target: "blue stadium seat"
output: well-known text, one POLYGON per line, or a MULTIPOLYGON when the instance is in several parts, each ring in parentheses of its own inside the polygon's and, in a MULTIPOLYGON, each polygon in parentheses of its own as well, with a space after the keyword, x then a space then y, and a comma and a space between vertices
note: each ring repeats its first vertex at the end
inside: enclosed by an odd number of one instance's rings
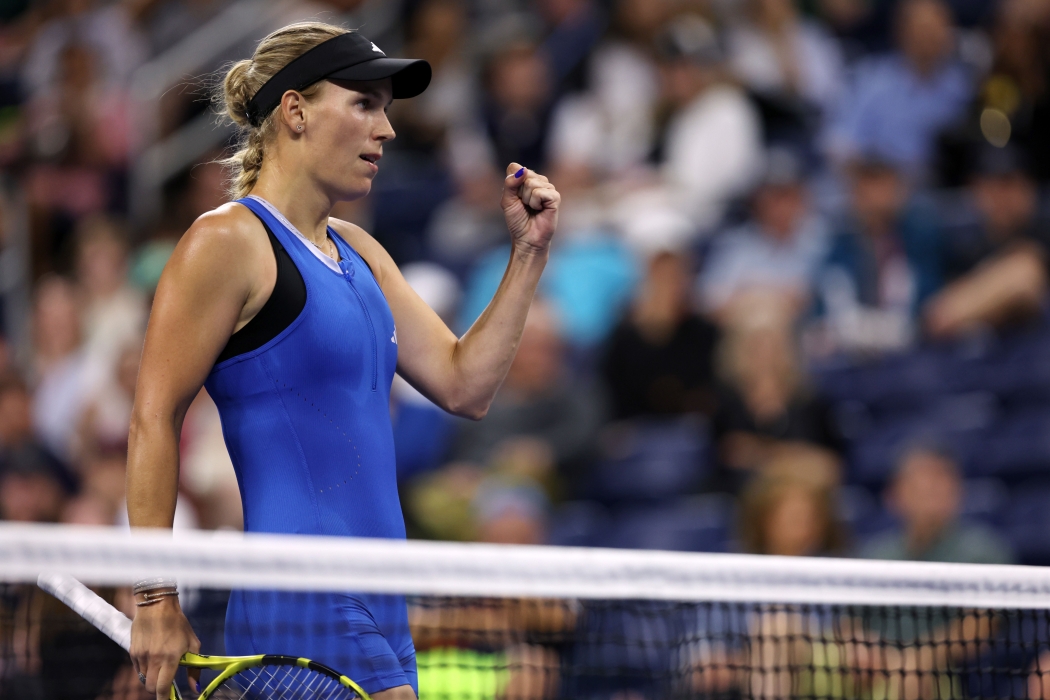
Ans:
POLYGON ((595 464, 590 473, 584 491, 588 497, 607 503, 651 502, 674 498, 698 488, 709 471, 709 439, 705 424, 690 418, 665 421, 629 422, 618 427, 609 455, 595 464))
POLYGON ((1014 479, 1046 473, 1050 464, 1050 413, 1050 406, 1025 408, 1004 417, 989 429, 984 439, 973 445, 970 454, 968 473, 975 475, 1014 479))
POLYGON ((977 478, 967 480, 964 485, 964 492, 961 515, 963 519, 982 523, 994 528, 998 528, 1002 526, 1010 505, 1010 491, 1002 480, 994 478, 977 478))
POLYGON ((561 546, 601 546, 610 529, 611 523, 611 516, 607 508, 601 504, 589 501, 572 501, 564 504, 557 509, 551 518, 547 539, 549 544, 561 546))
POLYGON ((1050 481, 1045 478, 1023 483, 1014 488, 1010 502, 1005 514, 1003 531, 1013 547, 1021 563, 1032 565, 1050 565, 1050 485, 1050 481))
POLYGON ((686 551, 721 552, 729 551, 734 508, 732 498, 723 494, 709 494, 700 496, 684 498, 663 506, 637 507, 618 513, 605 541, 608 546, 622 548, 686 551))
POLYGON ((893 526, 895 521, 892 515, 885 510, 882 503, 881 496, 860 485, 846 485, 839 489, 837 503, 838 514, 854 541, 862 541, 893 526))
POLYGON ((945 395, 932 400, 919 412, 907 413, 879 421, 873 421, 856 432, 849 449, 849 481, 870 485, 881 485, 889 478, 902 454, 912 442, 932 441, 951 447, 957 454, 964 473, 975 476, 989 476, 990 472, 977 463, 1002 419, 999 402, 992 393, 975 391, 963 394, 945 395))

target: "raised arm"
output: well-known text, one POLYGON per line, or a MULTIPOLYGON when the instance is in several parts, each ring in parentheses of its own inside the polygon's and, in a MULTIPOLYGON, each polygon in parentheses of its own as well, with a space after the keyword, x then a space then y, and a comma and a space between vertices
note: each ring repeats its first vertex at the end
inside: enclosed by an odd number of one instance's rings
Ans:
MULTIPOLYGON (((258 225, 243 207, 229 205, 198 220, 181 240, 160 279, 147 331, 130 429, 127 474, 127 504, 131 527, 172 527, 179 477, 178 444, 184 415, 232 332, 253 315, 269 295, 276 277, 276 265, 267 238, 250 228, 258 225), (258 289, 260 279, 269 280, 269 289, 258 289)), ((166 697, 182 653, 199 650, 199 642, 181 611, 177 597, 165 597, 159 603, 139 608, 133 624, 131 654, 136 670, 146 678, 145 685, 160 700, 166 697)))
POLYGON ((491 303, 462 338, 457 338, 407 284, 390 257, 378 244, 359 231, 353 238, 373 268, 391 307, 397 327, 399 349, 398 372, 432 401, 451 413, 478 420, 485 415, 515 356, 528 311, 547 260, 550 243, 557 223, 560 195, 546 177, 512 163, 508 168, 501 202, 512 241, 511 254, 505 274, 491 303))

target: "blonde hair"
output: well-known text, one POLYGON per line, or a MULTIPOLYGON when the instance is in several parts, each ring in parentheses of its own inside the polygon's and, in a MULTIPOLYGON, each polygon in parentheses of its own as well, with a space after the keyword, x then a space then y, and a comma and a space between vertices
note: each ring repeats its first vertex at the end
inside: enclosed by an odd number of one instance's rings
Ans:
MULTIPOLYGON (((220 104, 225 117, 231 120, 241 131, 236 153, 220 162, 229 171, 228 194, 232 199, 246 196, 256 184, 263 161, 265 147, 276 133, 276 109, 269 114, 259 126, 251 126, 246 113, 249 101, 267 81, 292 61, 316 46, 334 37, 351 31, 344 28, 320 22, 302 22, 286 26, 273 32, 260 42, 251 58, 234 63, 226 72, 221 84, 221 91, 216 91, 215 101, 220 104)), ((319 82, 299 92, 308 98, 317 92, 319 82)))

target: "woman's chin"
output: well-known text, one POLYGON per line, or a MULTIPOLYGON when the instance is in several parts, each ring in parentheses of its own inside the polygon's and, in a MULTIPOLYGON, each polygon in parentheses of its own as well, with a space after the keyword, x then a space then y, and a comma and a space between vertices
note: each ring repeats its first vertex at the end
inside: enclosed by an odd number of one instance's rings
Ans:
POLYGON ((350 201, 360 199, 368 195, 372 187, 371 178, 366 179, 362 178, 344 187, 338 199, 340 201, 350 201))

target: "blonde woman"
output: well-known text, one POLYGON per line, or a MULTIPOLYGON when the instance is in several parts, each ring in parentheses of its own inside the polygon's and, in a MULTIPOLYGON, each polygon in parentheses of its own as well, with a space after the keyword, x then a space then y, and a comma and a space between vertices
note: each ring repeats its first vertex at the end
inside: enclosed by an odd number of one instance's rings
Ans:
MULTIPOLYGON (((396 136, 385 114, 392 100, 420 94, 431 78, 426 62, 391 59, 362 35, 319 22, 286 26, 262 40, 251 59, 234 64, 224 79, 225 112, 243 131, 242 147, 232 159, 234 201, 200 217, 182 238, 160 281, 148 329, 131 427, 127 490, 130 523, 138 527, 171 528, 178 481, 178 436, 186 407, 204 384, 216 402, 240 483, 246 531, 401 538, 406 537, 397 493, 388 394, 395 371, 448 412, 475 419, 484 416, 514 356, 557 221, 560 196, 547 179, 516 164, 509 165, 501 201, 513 244, 504 280, 487 310, 464 336, 458 339, 411 289, 386 251, 361 228, 328 216, 335 203, 367 196, 386 143, 396 136)), ((404 601, 401 597, 235 591, 227 612, 226 651, 230 654, 272 653, 311 657, 351 677, 377 700, 408 700, 417 696, 415 658, 404 601)), ((200 645, 178 605, 176 582, 157 578, 136 584, 138 611, 132 631, 132 658, 148 691, 165 698, 181 654, 200 645)))

